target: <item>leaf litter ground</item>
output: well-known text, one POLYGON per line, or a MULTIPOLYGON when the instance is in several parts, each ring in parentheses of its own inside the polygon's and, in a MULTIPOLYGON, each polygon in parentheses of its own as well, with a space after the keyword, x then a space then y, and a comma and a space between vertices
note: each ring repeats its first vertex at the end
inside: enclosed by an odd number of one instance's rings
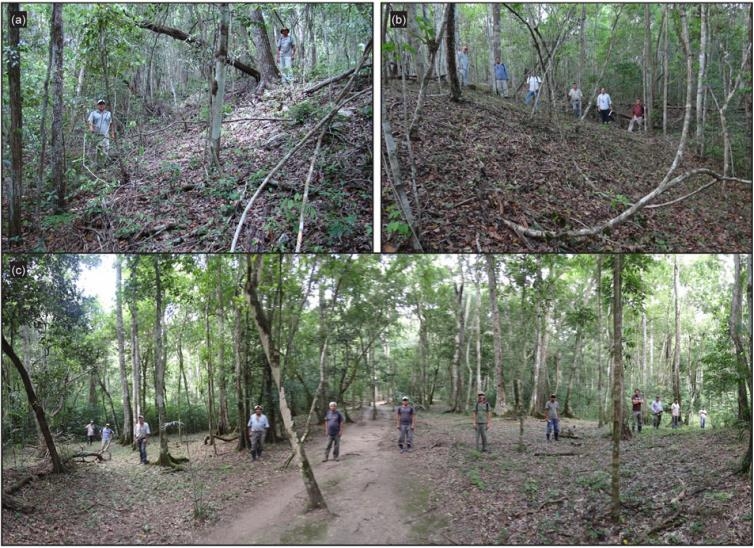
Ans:
MULTIPOLYGON (((400 455, 396 443, 397 435, 389 406, 380 406, 376 422, 366 412, 345 430, 340 462, 320 462, 326 439, 316 427, 305 447, 331 512, 303 512, 304 487, 294 467, 282 468, 290 453, 287 442, 267 446, 261 462, 251 464, 248 454, 235 451, 235 444, 218 441, 217 454, 195 434, 188 445, 171 438, 170 454, 192 458, 185 471, 175 472, 152 465, 138 466, 138 452, 115 446, 112 459, 101 463, 76 463, 65 476, 36 479, 13 496, 36 509, 28 515, 2 509, 2 542, 6 544, 236 544, 240 543, 305 544, 703 544, 752 545, 752 479, 731 473, 747 444, 735 430, 685 427, 675 431, 664 425, 657 432, 649 428, 621 444, 621 488, 623 508, 619 525, 609 520, 611 443, 605 429, 590 421, 563 420, 563 430, 571 426, 579 438, 546 442, 543 421, 527 418, 522 439, 517 420, 494 418, 489 434, 490 453, 476 451, 469 416, 419 411, 413 452, 400 455)), ((29 454, 4 450, 3 483, 6 488, 31 470, 29 454)), ((148 450, 152 461, 158 451, 156 438, 148 450)))
MULTIPOLYGON (((522 238, 498 220, 503 217, 531 229, 566 230, 587 228, 611 219, 659 184, 673 160, 677 146, 677 139, 629 132, 613 124, 603 126, 590 120, 580 124, 562 113, 554 113, 550 123, 543 112, 533 117, 520 100, 496 97, 466 88, 460 103, 450 103, 447 88, 432 84, 411 144, 416 164, 418 202, 411 205, 421 219, 421 237, 425 252, 748 252, 752 246, 752 187, 736 183, 719 184, 674 205, 653 209, 645 209, 610 232, 586 239, 549 241, 522 238)), ((391 82, 382 95, 399 149, 403 178, 409 181, 410 167, 404 136, 416 104, 418 86, 414 83, 407 85, 408 105, 404 105, 400 83, 391 82)), ((406 237, 386 232, 387 224, 400 218, 383 159, 382 203, 383 241, 388 249, 411 250, 406 237)), ((704 179, 697 177, 659 196, 654 203, 664 203, 685 195, 702 186, 704 179)), ((675 175, 702 166, 722 173, 721 165, 695 157, 688 149, 675 175)))
MULTIPOLYGON (((270 169, 331 109, 331 103, 345 84, 344 80, 305 97, 302 87, 280 87, 259 97, 243 88, 225 99, 234 109, 224 119, 222 139, 223 174, 209 172, 205 163, 206 109, 201 109, 205 95, 190 98, 170 117, 152 119, 145 126, 130 130, 127 139, 117 146, 128 174, 127 178, 114 160, 98 170, 88 161, 91 173, 81 167, 81 139, 68 143, 68 150, 77 150, 68 163, 75 167, 77 181, 69 181, 68 211, 54 216, 44 212, 38 220, 31 218, 32 204, 27 204, 23 243, 2 240, 5 251, 108 252, 228 252, 242 210, 270 169), (290 120, 252 120, 248 118, 273 118, 290 120)), ((348 104, 329 126, 311 184, 301 251, 372 251, 372 92, 367 92, 348 104)), ((273 176, 271 183, 256 201, 243 227, 238 246, 239 251, 292 251, 295 247, 302 193, 316 142, 316 135, 273 176)), ((353 94, 371 87, 371 76, 359 76, 353 94)))

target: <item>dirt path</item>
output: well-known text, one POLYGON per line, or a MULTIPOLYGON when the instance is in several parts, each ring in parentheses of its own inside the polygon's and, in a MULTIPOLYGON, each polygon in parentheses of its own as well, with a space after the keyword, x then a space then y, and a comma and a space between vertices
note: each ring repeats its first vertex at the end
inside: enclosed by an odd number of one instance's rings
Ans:
POLYGON ((410 461, 416 459, 419 453, 400 454, 397 449, 397 432, 393 426, 391 407, 378 405, 378 418, 371 421, 371 409, 364 408, 358 422, 346 426, 341 443, 340 461, 322 462, 325 445, 312 443, 305 448, 330 511, 304 512, 306 494, 298 472, 295 468, 280 479, 265 486, 256 503, 236 516, 222 521, 195 541, 201 544, 405 544, 412 541, 412 525, 415 521, 410 496, 405 496, 413 480, 407 477, 410 461))

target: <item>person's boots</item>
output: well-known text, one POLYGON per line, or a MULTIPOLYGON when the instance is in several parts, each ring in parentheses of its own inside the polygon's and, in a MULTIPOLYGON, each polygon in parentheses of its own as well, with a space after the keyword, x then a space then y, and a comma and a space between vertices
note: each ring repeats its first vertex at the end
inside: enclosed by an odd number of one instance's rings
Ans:
POLYGON ((555 441, 559 441, 559 432, 555 431, 557 432, 554 432, 554 437, 555 441))
POLYGON ((551 440, 550 439, 550 435, 548 432, 546 435, 547 441, 551 440))

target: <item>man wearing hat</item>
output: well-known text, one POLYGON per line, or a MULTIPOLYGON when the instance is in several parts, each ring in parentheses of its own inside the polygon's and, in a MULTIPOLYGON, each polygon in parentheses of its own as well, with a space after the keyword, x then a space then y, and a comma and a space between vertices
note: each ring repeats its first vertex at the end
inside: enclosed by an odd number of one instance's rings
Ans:
POLYGON ((111 121, 112 117, 110 111, 106 110, 106 103, 104 99, 97 100, 97 109, 91 112, 88 118, 89 131, 101 137, 101 143, 98 143, 97 148, 103 150, 106 155, 109 153, 110 137, 114 137, 114 133, 111 126, 111 121))
POLYGON ((415 410, 409 403, 409 397, 403 396, 401 406, 397 407, 396 418, 396 426, 400 432, 398 444, 400 448, 401 453, 412 450, 413 434, 415 427, 415 410))
POLYGON ((481 438, 482 446, 481 452, 487 452, 487 431, 489 428, 491 415, 490 412, 490 405, 484 392, 479 392, 477 401, 475 404, 473 412, 473 426, 476 431, 476 449, 479 450, 480 440, 481 438))
POLYGON ((249 431, 249 435, 251 443, 251 448, 252 460, 255 461, 262 456, 263 442, 266 431, 270 426, 267 418, 262 412, 262 405, 256 405, 254 414, 251 415, 247 425, 249 431))
POLYGON ((556 394, 551 394, 549 401, 546 402, 545 407, 545 413, 547 420, 546 437, 549 442, 551 433, 554 433, 554 440, 558 441, 560 432, 559 423, 559 403, 556 399, 556 394))
POLYGON ((292 82, 292 74, 291 76, 293 58, 295 57, 295 45, 293 39, 289 34, 289 28, 282 28, 280 32, 281 34, 277 41, 277 52, 278 62, 280 65, 283 80, 288 83, 292 82))
POLYGON ((102 453, 108 449, 111 442, 113 431, 110 427, 110 423, 106 423, 104 428, 102 430, 102 441, 101 448, 100 452, 102 453))
POLYGON ((140 414, 134 430, 134 436, 138 445, 140 456, 140 464, 148 464, 146 449, 149 435, 151 435, 151 431, 148 423, 144 421, 144 416, 140 414))

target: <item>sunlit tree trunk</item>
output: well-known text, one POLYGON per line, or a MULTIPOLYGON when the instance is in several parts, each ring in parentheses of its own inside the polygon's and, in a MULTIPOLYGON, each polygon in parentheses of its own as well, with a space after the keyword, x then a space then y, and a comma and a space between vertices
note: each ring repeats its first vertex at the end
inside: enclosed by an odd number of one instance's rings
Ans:
POLYGON ((116 328, 118 351, 119 371, 120 375, 123 415, 123 426, 120 437, 120 443, 123 445, 130 445, 133 441, 133 423, 134 423, 126 368, 125 345, 125 337, 123 321, 123 308, 122 303, 123 299, 122 280, 122 256, 118 255, 115 262, 116 272, 116 328))
POLYGON ((152 258, 155 279, 155 311, 154 344, 155 388, 155 404, 158 416, 158 431, 160 439, 160 454, 158 460, 159 466, 168 466, 172 464, 169 453, 166 427, 165 386, 164 382, 166 362, 163 335, 163 290, 161 278, 161 267, 159 257, 155 255, 152 258))
POLYGON ((500 322, 500 314, 497 299, 497 274, 496 269, 495 256, 491 254, 485 254, 489 291, 490 307, 491 311, 493 334, 494 362, 494 373, 496 392, 496 398, 494 412, 497 415, 501 415, 506 412, 507 408, 503 367, 503 361, 502 338, 500 322))
POLYGON ((673 397, 681 406, 680 375, 680 361, 681 355, 680 344, 681 340, 680 333, 680 322, 679 285, 679 270, 677 260, 677 255, 673 255, 673 289, 674 311, 674 343, 672 369, 672 377, 673 397))

